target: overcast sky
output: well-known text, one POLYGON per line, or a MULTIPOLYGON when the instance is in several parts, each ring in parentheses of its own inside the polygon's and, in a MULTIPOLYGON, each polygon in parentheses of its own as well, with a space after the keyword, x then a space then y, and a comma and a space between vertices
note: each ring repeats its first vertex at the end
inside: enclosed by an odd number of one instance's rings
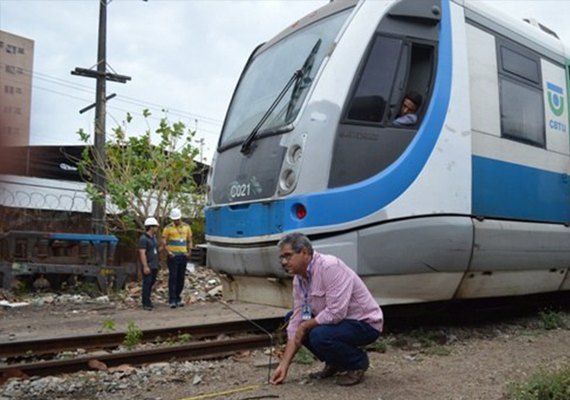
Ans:
MULTIPOLYGON (((163 116, 161 110, 166 109, 171 120, 184 122, 198 131, 198 138, 205 138, 204 155, 209 161, 214 150, 228 104, 239 75, 250 53, 257 44, 267 40, 306 14, 325 4, 329 0, 112 0, 108 6, 107 33, 107 63, 114 72, 132 77, 126 84, 107 83, 107 94, 118 94, 108 104, 107 131, 123 119, 127 111, 139 116, 143 108, 149 108, 156 118, 163 116)), ((78 144, 76 132, 80 127, 92 134, 94 110, 79 115, 79 110, 95 101, 95 79, 73 76, 69 72, 76 67, 91 68, 96 64, 99 4, 98 0, 0 0, 0 29, 35 41, 31 128, 31 145, 78 144)), ((570 12, 570 0, 489 0, 495 7, 517 18, 533 17, 557 32, 564 42, 570 44, 570 25, 566 22, 570 12)), ((143 129, 140 125, 132 134, 143 129)))

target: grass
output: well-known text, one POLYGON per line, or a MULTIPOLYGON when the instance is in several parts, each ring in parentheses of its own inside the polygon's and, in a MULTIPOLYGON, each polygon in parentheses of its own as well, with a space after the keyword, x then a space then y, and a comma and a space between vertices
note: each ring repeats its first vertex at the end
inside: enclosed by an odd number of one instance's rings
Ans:
POLYGON ((526 382, 518 383, 512 383, 509 385, 506 399, 511 400, 565 400, 570 399, 570 365, 565 365, 553 370, 549 370, 541 369, 531 376, 526 382))

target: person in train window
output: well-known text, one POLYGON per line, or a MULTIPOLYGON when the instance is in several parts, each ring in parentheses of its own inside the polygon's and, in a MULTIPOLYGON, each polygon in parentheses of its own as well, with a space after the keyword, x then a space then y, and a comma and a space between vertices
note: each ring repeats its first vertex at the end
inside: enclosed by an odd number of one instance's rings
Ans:
POLYGON ((417 110, 421 105, 423 99, 421 95, 414 91, 410 91, 404 98, 401 104, 400 110, 398 115, 394 121, 392 125, 402 127, 415 125, 418 121, 417 110))
POLYGON ((336 383, 345 386, 358 384, 369 366, 369 360, 365 351, 359 347, 375 342, 380 335, 383 325, 383 314, 379 306, 359 276, 341 260, 335 256, 322 254, 314 251, 310 240, 302 233, 293 233, 285 236, 278 242, 281 265, 288 273, 293 275, 293 293, 294 307, 287 329, 288 338, 284 354, 271 379, 271 384, 279 384, 284 381, 293 358, 302 345, 309 349, 318 359, 325 362, 324 370, 310 375, 313 379, 323 379, 336 376, 336 383))

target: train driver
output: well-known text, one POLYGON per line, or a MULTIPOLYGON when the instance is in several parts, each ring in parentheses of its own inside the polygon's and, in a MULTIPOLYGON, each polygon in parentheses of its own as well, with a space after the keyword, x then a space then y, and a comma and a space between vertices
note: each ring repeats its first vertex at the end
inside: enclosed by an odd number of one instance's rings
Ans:
POLYGON ((412 126, 416 124, 418 120, 417 111, 421 105, 423 99, 421 95, 414 91, 409 91, 402 101, 399 113, 395 120, 393 121, 393 125, 401 127, 412 126))

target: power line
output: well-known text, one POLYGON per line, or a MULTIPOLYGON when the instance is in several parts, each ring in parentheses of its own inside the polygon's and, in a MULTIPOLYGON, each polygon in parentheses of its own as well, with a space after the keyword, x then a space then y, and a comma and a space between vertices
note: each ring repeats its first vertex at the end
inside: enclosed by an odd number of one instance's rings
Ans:
MULTIPOLYGON (((39 86, 34 84, 30 85, 16 80, 6 79, 6 82, 9 82, 37 89, 55 94, 85 103, 90 103, 92 99, 83 98, 59 91, 39 86)), ((106 108, 139 116, 143 116, 142 112, 138 110, 134 111, 131 109, 124 108, 117 106, 114 102, 110 102, 106 108)), ((153 107, 147 107, 160 112, 166 111, 169 114, 186 118, 187 122, 186 125, 189 126, 196 118, 192 117, 187 114, 180 114, 175 112, 171 112, 167 108, 166 110, 153 107)), ((214 135, 219 135, 220 131, 214 131, 207 129, 201 128, 199 133, 206 133, 214 135)), ((151 113, 149 119, 158 121, 162 118, 151 113)), ((137 105, 136 103, 127 101, 121 99, 121 96, 117 96, 116 99, 125 103, 129 103, 137 105)), ((119 123, 117 118, 113 118, 117 124, 119 123)), ((212 123, 204 122, 210 124, 212 123)))
MULTIPOLYGON (((221 126, 223 121, 202 115, 168 107, 160 104, 125 96, 119 94, 115 101, 120 101, 161 111, 165 110, 169 113, 175 115, 192 118, 197 118, 207 124, 221 126)), ((79 84, 43 73, 34 70, 34 71, 24 68, 22 68, 24 74, 33 78, 43 80, 54 84, 63 86, 72 89, 93 94, 96 93, 94 89, 88 86, 79 84)), ((6 64, 0 62, 0 66, 5 66, 6 64)), ((13 81, 21 84, 23 82, 13 81)), ((32 87, 36 87, 34 84, 32 87)))

